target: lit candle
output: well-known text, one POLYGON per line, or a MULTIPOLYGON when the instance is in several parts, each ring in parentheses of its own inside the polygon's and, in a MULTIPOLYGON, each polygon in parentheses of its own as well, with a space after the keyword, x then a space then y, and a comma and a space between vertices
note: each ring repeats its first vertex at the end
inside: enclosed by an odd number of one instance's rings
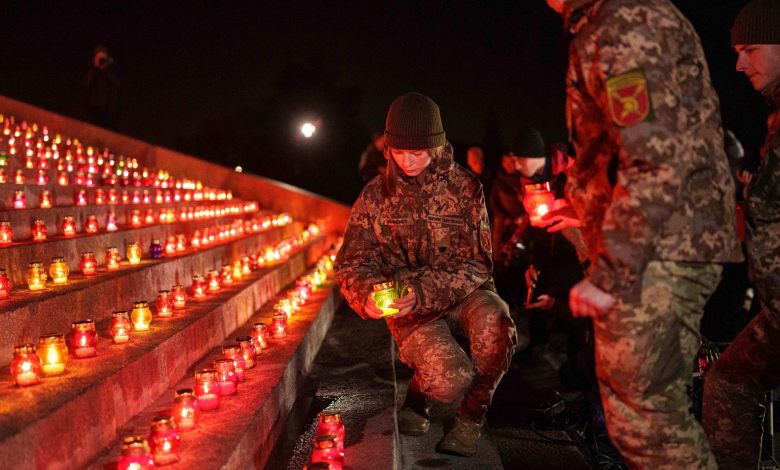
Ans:
POLYGON ((220 395, 222 397, 236 394, 239 379, 235 371, 234 361, 230 359, 219 359, 214 362, 214 367, 217 372, 217 380, 219 385, 220 395))
POLYGON ((13 205, 14 209, 26 209, 27 200, 23 190, 17 190, 14 194, 13 201, 13 205))
POLYGON ((172 255, 176 253, 176 238, 173 236, 169 236, 166 241, 165 250, 166 255, 172 255))
POLYGON ((31 231, 33 241, 40 242, 46 240, 47 236, 47 229, 46 225, 44 221, 40 219, 35 219, 32 226, 31 231))
POLYGON ((246 378, 245 372, 246 364, 240 344, 224 345, 222 351, 224 358, 227 359, 233 360, 235 372, 240 382, 244 382, 246 378))
POLYGON ((260 354, 262 350, 268 348, 268 341, 269 333, 266 324, 263 322, 257 322, 253 324, 253 328, 251 334, 254 343, 255 349, 255 354, 258 355, 260 354))
POLYGON ((107 215, 106 222, 106 231, 109 232, 113 232, 118 230, 118 225, 117 216, 112 212, 107 215))
POLYGON ((43 186, 47 184, 49 179, 45 171, 46 170, 39 170, 37 174, 36 181, 37 185, 42 186, 43 186))
POLYGON ((36 354, 36 350, 34 344, 25 344, 14 347, 14 355, 10 366, 11 374, 14 378, 17 385, 21 387, 33 385, 39 383, 39 376, 41 372, 41 365, 40 360, 36 354))
POLYGON ((39 204, 40 208, 51 208, 53 204, 51 199, 50 192, 47 190, 42 190, 41 194, 40 195, 39 204))
POLYGON ((219 273, 215 270, 210 270, 208 273, 208 291, 215 292, 219 290, 221 286, 220 283, 220 278, 219 273))
POLYGON ((340 451, 334 435, 317 435, 314 440, 314 446, 311 457, 311 464, 322 462, 329 464, 331 469, 336 470, 342 470, 344 457, 343 452, 340 451))
POLYGON ((387 281, 387 282, 375 284, 373 286, 373 296, 376 304, 382 312, 382 317, 391 316, 397 314, 400 310, 390 307, 398 298, 398 294, 393 281, 387 281))
POLYGON ((47 276, 42 262, 31 262, 28 266, 26 278, 29 290, 33 291, 45 289, 45 284, 47 276))
POLYGON ((116 247, 108 247, 106 250, 106 256, 105 258, 106 262, 106 266, 108 270, 114 270, 120 268, 121 255, 116 247))
POLYGON ((553 208, 555 197, 549 183, 531 184, 524 185, 524 195, 522 201, 525 208, 530 218, 531 225, 539 225, 542 221, 543 216, 547 215, 553 208))
POLYGON ((106 203, 106 199, 104 190, 98 188, 95 192, 95 204, 98 205, 103 205, 106 203))
POLYGON ((52 279, 55 284, 63 284, 67 282, 69 274, 69 269, 68 265, 65 261, 64 257, 53 257, 49 270, 49 273, 52 279))
POLYGON ((206 369, 195 372, 195 393, 198 400, 198 409, 204 411, 216 409, 219 407, 219 393, 218 374, 216 370, 212 369, 206 369))
POLYGON ((179 461, 178 453, 181 440, 176 424, 170 416, 161 416, 153 419, 150 439, 152 456, 155 465, 160 466, 174 463, 179 461))
POLYGON ((114 188, 110 188, 108 194, 108 204, 113 205, 117 204, 119 200, 119 197, 116 189, 114 188))
POLYGON ((178 234, 176 238, 176 242, 175 251, 178 252, 182 252, 186 251, 186 239, 184 235, 182 234, 178 234))
POLYGON ((66 343, 64 334, 47 334, 39 337, 39 343, 37 353, 42 365, 43 372, 47 375, 56 375, 64 372, 69 356, 68 348, 66 343))
POLYGON ((76 233, 76 225, 73 216, 64 216, 61 225, 61 231, 63 236, 68 237, 74 236, 76 233))
POLYGON ((224 265, 221 272, 221 281, 222 285, 230 285, 234 282, 232 274, 232 267, 229 265, 224 265))
POLYGON ((19 169, 17 171, 16 169, 14 180, 15 184, 20 185, 24 184, 26 179, 23 170, 19 169))
POLYGON ((316 435, 334 435, 339 451, 343 452, 344 448, 345 428, 340 412, 336 410, 323 410, 318 415, 318 424, 316 430, 316 435))
POLYGON ((198 418, 198 406, 199 402, 193 389, 189 388, 176 390, 175 395, 174 404, 171 411, 172 416, 178 427, 182 431, 188 431, 195 428, 196 422, 198 418))
POLYGON ((146 224, 154 224, 155 222, 154 212, 153 209, 148 209, 146 213, 145 220, 144 220, 146 224))
POLYGON ((141 436, 131 436, 123 438, 121 454, 117 464, 117 470, 153 470, 155 466, 147 440, 141 436))
POLYGON ((61 186, 67 186, 69 183, 69 178, 68 173, 64 171, 60 171, 58 174, 57 179, 57 183, 61 186))
POLYGON ((81 256, 80 266, 82 275, 87 276, 91 276, 96 274, 97 262, 93 252, 83 252, 81 256))
POLYGON ((206 282, 202 276, 197 274, 193 276, 192 293, 193 297, 198 298, 202 298, 206 297, 206 288, 207 290, 206 282))
POLYGON ((152 314, 147 301, 135 301, 131 313, 131 320, 135 331, 145 331, 149 330, 152 319, 152 314))
POLYGON ((95 328, 94 321, 90 320, 76 321, 72 325, 72 334, 70 340, 70 349, 75 357, 79 358, 94 357, 97 353, 98 337, 95 328))
POLYGON ((150 257, 153 259, 159 259, 162 257, 163 249, 158 239, 154 239, 151 243, 149 249, 150 257))
POLYGON ((13 236, 13 232, 10 221, 4 220, 0 222, 0 245, 7 245, 12 243, 13 236))
POLYGON ((77 190, 74 196, 74 204, 77 206, 86 206, 87 204, 87 195, 86 190, 82 189, 78 190, 77 190))
POLYGON ((133 209, 131 212, 130 223, 132 227, 139 227, 142 225, 142 221, 140 213, 141 212, 137 209, 133 209))
POLYGON ((133 328, 133 324, 127 311, 114 311, 112 314, 112 319, 109 325, 108 330, 113 339, 114 343, 119 344, 128 342, 130 338, 130 333, 133 328))
POLYGON ((293 309, 291 301, 287 298, 282 298, 275 304, 274 308, 276 312, 285 315, 286 318, 289 318, 293 314, 293 309))
POLYGON ((174 309, 181 309, 185 308, 187 299, 186 292, 183 286, 177 284, 172 287, 171 294, 173 298, 173 305, 174 309))
POLYGON ((283 313, 275 313, 273 316, 271 326, 271 333, 274 338, 281 338, 286 337, 287 329, 287 316, 283 313))
POLYGON ((11 290, 11 285, 10 278, 7 276, 5 268, 0 268, 0 300, 9 299, 11 290))
POLYGON ((172 316, 173 312, 173 298, 169 290, 161 290, 158 294, 157 303, 156 301, 157 315, 160 317, 168 317, 172 316))
POLYGON ((137 243, 130 243, 127 248, 127 253, 126 251, 128 261, 131 265, 135 265, 140 264, 141 260, 141 249, 137 243))
POLYGON ((255 367, 255 348, 253 340, 251 336, 244 336, 240 337, 237 337, 236 340, 240 348, 245 362, 244 367, 246 369, 250 369, 255 367))
POLYGON ((88 215, 85 223, 84 228, 85 233, 92 234, 97 233, 99 229, 99 225, 97 219, 95 215, 88 215))

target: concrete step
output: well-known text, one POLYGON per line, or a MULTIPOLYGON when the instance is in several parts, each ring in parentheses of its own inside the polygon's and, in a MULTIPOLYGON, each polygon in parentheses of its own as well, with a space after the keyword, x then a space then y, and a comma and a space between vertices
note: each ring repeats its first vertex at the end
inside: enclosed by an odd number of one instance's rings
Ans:
MULTIPOLYGON (((308 372, 331 322, 338 299, 331 283, 313 294, 301 311, 291 317, 286 338, 270 340, 268 348, 257 359, 256 367, 246 371, 246 381, 240 384, 236 396, 221 397, 219 409, 201 412, 196 429, 183 433, 179 453, 180 461, 168 468, 232 469, 263 468, 282 430, 304 376, 308 372)), ((194 387, 194 371, 209 367, 214 360, 222 357, 220 348, 212 350, 189 371, 184 379, 169 388, 156 400, 119 430, 117 436, 97 458, 86 466, 90 469, 112 468, 120 455, 121 436, 138 435, 148 436, 152 419, 171 408, 175 389, 194 387)), ((230 334, 227 338, 247 334, 255 320, 270 323, 272 301, 257 311, 253 317, 230 334)))
MULTIPOLYGON (((106 322, 98 323, 99 339, 98 356, 85 359, 71 358, 63 375, 45 378, 37 385, 21 389, 14 387, 7 369, 0 378, 0 459, 7 468, 74 468, 85 464, 116 436, 117 430, 151 403, 173 384, 185 377, 192 366, 233 332, 284 286, 293 281, 329 247, 324 237, 313 239, 302 248, 292 253, 287 261, 274 267, 259 270, 243 280, 202 301, 190 301, 184 312, 167 319, 155 319, 149 332, 133 333, 130 343, 115 345, 106 335, 106 322)), ((60 296, 60 310, 71 311, 68 307, 62 309, 62 301, 80 306, 78 316, 101 312, 96 304, 103 302, 105 311, 128 304, 114 302, 116 292, 131 287, 126 276, 122 276, 100 292, 85 289, 81 295, 60 296)), ((171 260, 129 273, 141 276, 132 282, 147 285, 132 293, 157 291, 156 282, 165 282, 166 288, 177 279, 178 269, 164 268, 171 260)), ((199 259, 202 253, 193 255, 189 264, 178 268, 194 269, 196 264, 205 264, 208 259, 199 259)), ((231 246, 222 246, 210 254, 221 263, 231 246)), ((26 329, 49 320, 34 322, 29 318, 18 327, 26 329)), ((244 248, 257 247, 257 241, 249 237, 244 248)), ((47 312, 57 312, 53 305, 47 312)))

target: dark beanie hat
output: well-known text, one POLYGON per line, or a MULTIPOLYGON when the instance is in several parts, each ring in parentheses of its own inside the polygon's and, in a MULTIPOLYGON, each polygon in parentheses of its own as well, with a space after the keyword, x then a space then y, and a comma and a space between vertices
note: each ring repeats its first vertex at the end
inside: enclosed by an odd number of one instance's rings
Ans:
POLYGON ((438 105, 433 100, 421 94, 412 92, 403 95, 395 99, 390 106, 386 119, 385 138, 385 143, 388 147, 405 150, 422 150, 444 146, 446 142, 445 133, 442 123, 438 105))
POLYGON ((755 0, 743 7, 737 16, 731 30, 731 45, 744 44, 780 44, 780 1, 776 0, 755 0))
POLYGON ((523 157, 528 157, 545 158, 546 154, 544 141, 538 130, 530 126, 527 126, 520 129, 513 140, 511 147, 511 152, 514 156, 523 157))

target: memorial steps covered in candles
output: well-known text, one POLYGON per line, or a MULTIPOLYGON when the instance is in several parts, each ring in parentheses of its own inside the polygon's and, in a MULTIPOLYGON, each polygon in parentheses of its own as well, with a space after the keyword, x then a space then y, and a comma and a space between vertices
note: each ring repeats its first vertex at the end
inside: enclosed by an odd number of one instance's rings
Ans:
POLYGON ((147 447, 160 464, 174 462, 173 452, 191 468, 260 466, 272 448, 294 399, 298 373, 306 371, 329 325, 335 301, 333 285, 327 282, 294 313, 305 285, 322 283, 331 264, 330 255, 350 212, 348 207, 289 186, 226 168, 148 144, 0 96, 0 268, 0 352, 0 459, 7 468, 71 468, 117 461, 123 448, 142 463, 147 447), (176 389, 196 388, 194 372, 215 366, 230 368, 231 363, 213 363, 228 354, 234 366, 243 362, 232 345, 246 345, 256 322, 263 321, 271 332, 283 329, 284 320, 288 322, 286 337, 270 338, 234 396, 225 396, 217 410, 200 412, 194 431, 176 430, 176 420, 152 419, 186 399, 187 391, 174 401, 176 389), (129 433, 142 437, 121 442, 129 433), (245 416, 239 424, 231 413, 245 416))

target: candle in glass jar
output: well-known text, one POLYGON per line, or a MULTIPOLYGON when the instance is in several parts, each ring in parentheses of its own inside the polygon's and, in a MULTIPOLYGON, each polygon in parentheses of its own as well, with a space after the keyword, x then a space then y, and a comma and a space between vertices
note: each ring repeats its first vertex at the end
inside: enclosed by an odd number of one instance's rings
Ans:
POLYGON ((176 238, 176 242, 175 249, 176 252, 182 252, 186 251, 186 239, 184 235, 182 234, 178 234, 176 238))
POLYGON ((310 463, 314 464, 315 463, 324 462, 329 464, 331 469, 342 470, 344 456, 338 447, 335 436, 331 435, 317 435, 314 440, 314 446, 311 457, 310 463))
POLYGON ((208 290, 214 292, 219 290, 221 286, 220 283, 220 276, 218 271, 214 270, 210 270, 208 273, 208 290))
POLYGON ((139 227, 142 225, 142 221, 140 213, 141 212, 137 209, 133 209, 131 213, 130 220, 130 225, 133 227, 139 227))
POLYGON ((234 369, 239 381, 243 383, 246 379, 245 370, 246 364, 241 347, 237 344, 230 345, 227 345, 222 347, 223 358, 233 360, 234 364, 234 369))
POLYGON ((121 454, 117 464, 117 470, 153 470, 155 466, 147 440, 141 436, 129 436, 124 438, 123 437, 121 454))
POLYGON ((237 281, 240 281, 243 277, 244 271, 243 273, 243 268, 242 261, 238 260, 233 263, 232 272, 232 278, 237 281))
POLYGON ((96 274, 97 262, 93 252, 83 252, 81 256, 80 265, 82 275, 87 276, 91 276, 96 274))
POLYGON ((198 418, 198 400, 193 389, 186 388, 175 391, 174 404, 171 411, 172 416, 178 427, 182 431, 188 431, 195 428, 196 422, 198 418))
POLYGON ((41 241, 45 241, 47 237, 47 229, 46 225, 44 221, 40 219, 35 219, 32 225, 31 232, 33 241, 39 242, 41 241))
POLYGON ((42 190, 41 195, 40 193, 39 206, 42 208, 51 208, 53 204, 52 203, 51 196, 48 190, 42 190))
POLYGON ((390 306, 398 299, 398 293, 396 289, 394 281, 388 281, 383 283, 378 283, 373 285, 373 297, 377 306, 382 312, 382 317, 391 316, 397 314, 399 310, 390 306))
POLYGON ((145 216, 144 222, 147 224, 154 224, 155 222, 154 212, 153 209, 148 209, 145 216))
POLYGON ((220 393, 219 388, 217 371, 213 369, 204 369, 206 370, 197 371, 195 375, 195 393, 198 400, 198 409, 205 411, 219 408, 219 399, 220 393))
POLYGON ((0 222, 0 245, 7 245, 11 243, 13 238, 13 232, 10 221, 4 220, 0 222))
POLYGON ((131 321, 133 324, 133 329, 136 331, 148 331, 152 320, 152 314, 147 301, 135 301, 131 313, 131 321))
POLYGON ((114 343, 119 344, 128 342, 130 338, 130 333, 133 328, 133 324, 127 311, 114 311, 112 314, 112 319, 109 324, 108 330, 113 339, 114 343))
POLYGON ((157 303, 156 301, 157 315, 160 317, 168 317, 172 316, 173 312, 173 298, 169 290, 161 290, 158 294, 157 303))
POLYGON ((118 230, 118 221, 116 215, 112 212, 107 215, 106 220, 106 231, 109 232, 113 232, 118 230))
POLYGON ((262 350, 268 348, 268 341, 269 333, 266 324, 263 322, 257 322, 253 324, 253 328, 251 334, 255 347, 255 351, 256 355, 260 354, 262 350))
POLYGON ((172 286, 171 292, 173 307, 175 309, 181 309, 185 308, 186 304, 186 292, 182 286, 177 284, 177 285, 172 286))
POLYGON ((101 189, 97 189, 95 192, 95 204, 98 205, 104 205, 106 202, 105 192, 101 189))
POLYGON ((220 396, 227 396, 236 394, 239 380, 235 370, 235 365, 233 359, 219 359, 214 362, 214 367, 217 372, 217 378, 220 392, 220 396))
POLYGON ((172 255, 176 253, 176 241, 174 236, 170 236, 166 239, 165 250, 165 254, 168 255, 172 255))
POLYGON ((334 435, 338 448, 342 453, 344 449, 345 429, 344 424, 341 418, 341 413, 336 410, 323 410, 318 415, 318 424, 316 430, 316 435, 334 435))
POLYGON ((153 259, 159 259, 162 257, 163 249, 158 239, 154 239, 151 243, 149 249, 150 257, 153 259))
POLYGON ((39 337, 39 343, 37 353, 42 365, 43 372, 47 375, 55 375, 64 372, 67 363, 69 358, 69 353, 64 334, 47 334, 39 337))
POLYGON ((207 288, 206 283, 202 275, 193 275, 192 292, 193 297, 198 298, 202 298, 206 297, 206 292, 207 288))
POLYGON ((133 242, 128 245, 126 254, 127 256, 128 262, 132 265, 140 264, 141 260, 141 250, 138 244, 133 242))
POLYGON ((14 355, 10 366, 11 374, 14 378, 16 384, 21 387, 33 385, 39 383, 39 378, 41 371, 41 366, 39 357, 37 356, 34 344, 25 344, 14 347, 14 355))
POLYGON ((152 455, 155 465, 159 466, 171 464, 179 461, 178 454, 181 438, 176 425, 171 416, 161 416, 153 419, 150 440, 152 455))
POLYGON ((86 190, 82 189, 78 190, 77 190, 74 196, 74 204, 77 206, 86 206, 87 204, 87 195, 86 190))
POLYGON ((94 321, 89 320, 78 321, 73 323, 70 342, 70 349, 75 357, 79 358, 94 357, 97 353, 98 337, 95 328, 94 321))
POLYGON ((97 233, 99 229, 99 225, 97 219, 95 215, 88 215, 86 221, 84 225, 84 229, 85 233, 92 234, 97 233))
POLYGON ((27 199, 23 190, 18 190, 14 192, 13 203, 13 209, 26 209, 27 199))
POLYGON ((9 299, 11 290, 11 285, 10 278, 7 276, 5 268, 0 268, 0 300, 9 299))
POLYGON ((119 200, 119 197, 116 189, 114 188, 110 188, 108 194, 108 204, 113 205, 117 204, 119 200))
POLYGON ((233 284, 232 267, 229 265, 225 265, 222 267, 221 276, 221 281, 222 285, 228 285, 233 284))
POLYGON ((105 259, 107 270, 113 270, 120 268, 121 255, 116 247, 108 247, 106 250, 106 255, 105 259))
POLYGON ((292 315, 293 311, 292 304, 290 300, 291 299, 283 298, 276 303, 274 307, 276 312, 279 313, 284 314, 287 319, 292 315))
POLYGON ((249 369, 254 368, 255 364, 255 348, 253 340, 251 336, 243 336, 236 338, 236 340, 241 349, 241 352, 244 358, 245 365, 245 369, 249 369))
POLYGON ((26 179, 23 170, 19 169, 17 169, 14 178, 15 184, 20 185, 24 184, 26 179))
POLYGON ((63 284, 67 282, 69 274, 69 269, 68 265, 63 257, 53 257, 49 270, 49 273, 52 279, 55 284, 63 284))
POLYGON ((543 217, 553 210, 553 205, 555 200, 555 196, 551 189, 550 182, 545 183, 533 184, 528 184, 524 186, 524 193, 522 202, 529 216, 531 224, 535 226, 541 224, 543 217))
POLYGON ((68 237, 74 236, 76 233, 76 225, 73 216, 64 216, 61 225, 61 231, 63 236, 68 237))
POLYGON ((29 263, 26 275, 26 280, 28 285, 28 289, 32 291, 45 289, 45 284, 47 276, 45 270, 43 263, 37 261, 29 263))
POLYGON ((64 171, 60 171, 57 176, 57 183, 61 186, 67 186, 69 183, 69 178, 68 174, 64 171))
POLYGON ((275 313, 273 316, 271 326, 271 333, 274 338, 281 338, 286 337, 287 329, 287 316, 283 313, 275 313))

